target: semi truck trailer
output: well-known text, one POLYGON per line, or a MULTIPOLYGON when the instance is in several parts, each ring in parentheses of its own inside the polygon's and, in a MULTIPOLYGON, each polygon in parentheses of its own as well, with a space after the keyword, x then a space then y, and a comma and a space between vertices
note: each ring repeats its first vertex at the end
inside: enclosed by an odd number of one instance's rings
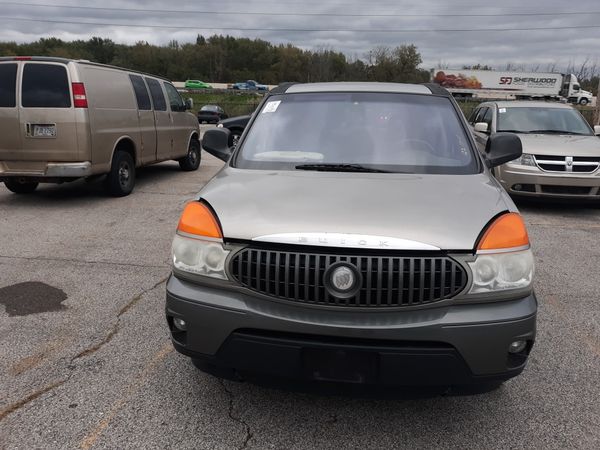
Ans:
POLYGON ((575 75, 571 74, 503 71, 435 69, 431 71, 432 81, 447 89, 456 97, 463 97, 505 99, 547 99, 564 100, 574 103, 584 105, 591 103, 592 99, 592 93, 582 89, 575 75))

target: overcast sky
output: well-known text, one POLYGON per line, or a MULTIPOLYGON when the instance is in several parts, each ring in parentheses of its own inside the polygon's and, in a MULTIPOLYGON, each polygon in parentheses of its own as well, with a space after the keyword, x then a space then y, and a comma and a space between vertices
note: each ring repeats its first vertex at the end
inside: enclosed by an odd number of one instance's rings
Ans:
POLYGON ((173 0, 166 1, 112 0, 95 1, 53 0, 28 0, 13 3, 0 0, 0 40, 26 42, 52 36, 68 40, 97 36, 110 38, 119 43, 133 43, 141 40, 164 45, 174 38, 181 42, 193 42, 198 32, 206 37, 216 33, 264 39, 276 43, 290 43, 308 49, 326 47, 362 58, 368 50, 379 45, 416 44, 423 58, 423 68, 431 68, 441 63, 447 67, 459 67, 465 64, 487 64, 500 68, 508 63, 546 66, 555 63, 560 67, 580 63, 588 58, 596 62, 600 56, 600 0, 580 0, 573 2, 550 0, 496 0, 492 3, 473 0, 270 0, 173 0), (556 29, 520 31, 435 31, 419 32, 413 30, 438 30, 544 28, 556 29), (65 7, 70 5, 109 9, 81 9, 65 7), (306 31, 317 30, 365 30, 369 31, 306 31), (47 21, 43 22, 15 20, 15 18, 47 21), (150 28, 149 25, 175 28, 150 28), (123 27, 110 24, 136 25, 123 27), (139 10, 135 11, 118 10, 124 8, 139 10), (473 17, 474 13, 487 17, 473 17), (64 21, 76 23, 51 23, 64 21))

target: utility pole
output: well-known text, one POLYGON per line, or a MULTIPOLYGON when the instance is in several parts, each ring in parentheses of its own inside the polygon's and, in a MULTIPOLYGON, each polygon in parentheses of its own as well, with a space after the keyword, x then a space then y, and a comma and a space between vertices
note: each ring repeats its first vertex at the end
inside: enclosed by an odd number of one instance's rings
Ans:
POLYGON ((600 125, 600 77, 599 77, 597 94, 596 97, 596 104, 594 114, 594 125, 600 125))

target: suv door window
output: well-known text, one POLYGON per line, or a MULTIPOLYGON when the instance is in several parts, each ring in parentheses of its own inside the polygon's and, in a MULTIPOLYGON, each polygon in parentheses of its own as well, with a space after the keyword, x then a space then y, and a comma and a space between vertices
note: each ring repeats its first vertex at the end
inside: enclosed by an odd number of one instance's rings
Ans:
POLYGON ((22 84, 22 94, 21 99, 23 107, 54 108, 67 108, 71 107, 71 97, 66 67, 63 65, 29 63, 24 65, 22 84))
POLYGON ((129 76, 134 89, 138 107, 139 110, 151 110, 152 108, 147 88, 142 77, 138 75, 134 75, 130 74, 129 76))
POLYGON ((0 107, 12 108, 16 106, 16 82, 17 64, 0 64, 0 107))
POLYGON ((172 111, 185 111, 185 105, 180 95, 174 86, 168 83, 164 82, 164 86, 169 100, 170 106, 172 111))
POLYGON ((485 114, 482 119, 480 119, 482 122, 487 123, 488 127, 488 131, 491 131, 492 127, 493 108, 486 108, 486 110, 485 114))
POLYGON ((471 114, 469 117, 468 121, 471 125, 472 124, 476 123, 476 119, 480 111, 480 108, 476 108, 471 114))
POLYGON ((155 111, 167 111, 166 103, 162 89, 159 82, 157 80, 149 78, 145 78, 148 85, 154 106, 155 111))

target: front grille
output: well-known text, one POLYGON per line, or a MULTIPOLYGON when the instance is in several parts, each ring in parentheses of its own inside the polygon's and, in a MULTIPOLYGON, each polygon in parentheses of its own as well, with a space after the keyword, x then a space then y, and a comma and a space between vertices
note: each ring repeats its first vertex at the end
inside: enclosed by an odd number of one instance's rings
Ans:
POLYGON ((274 298, 310 304, 334 306, 377 307, 398 307, 428 304, 455 296, 464 288, 467 282, 467 276, 463 267, 450 257, 444 256, 380 256, 353 254, 335 254, 312 252, 299 252, 254 248, 244 248, 232 257, 229 268, 230 273, 237 282, 252 290, 274 298), (326 287, 324 277, 326 271, 333 263, 345 262, 355 266, 362 276, 362 285, 355 295, 349 298, 339 298, 332 295, 326 287))
POLYGON ((546 171, 559 172, 587 173, 591 173, 597 170, 600 165, 600 157, 561 156, 539 155, 534 155, 536 162, 541 169, 546 171))

